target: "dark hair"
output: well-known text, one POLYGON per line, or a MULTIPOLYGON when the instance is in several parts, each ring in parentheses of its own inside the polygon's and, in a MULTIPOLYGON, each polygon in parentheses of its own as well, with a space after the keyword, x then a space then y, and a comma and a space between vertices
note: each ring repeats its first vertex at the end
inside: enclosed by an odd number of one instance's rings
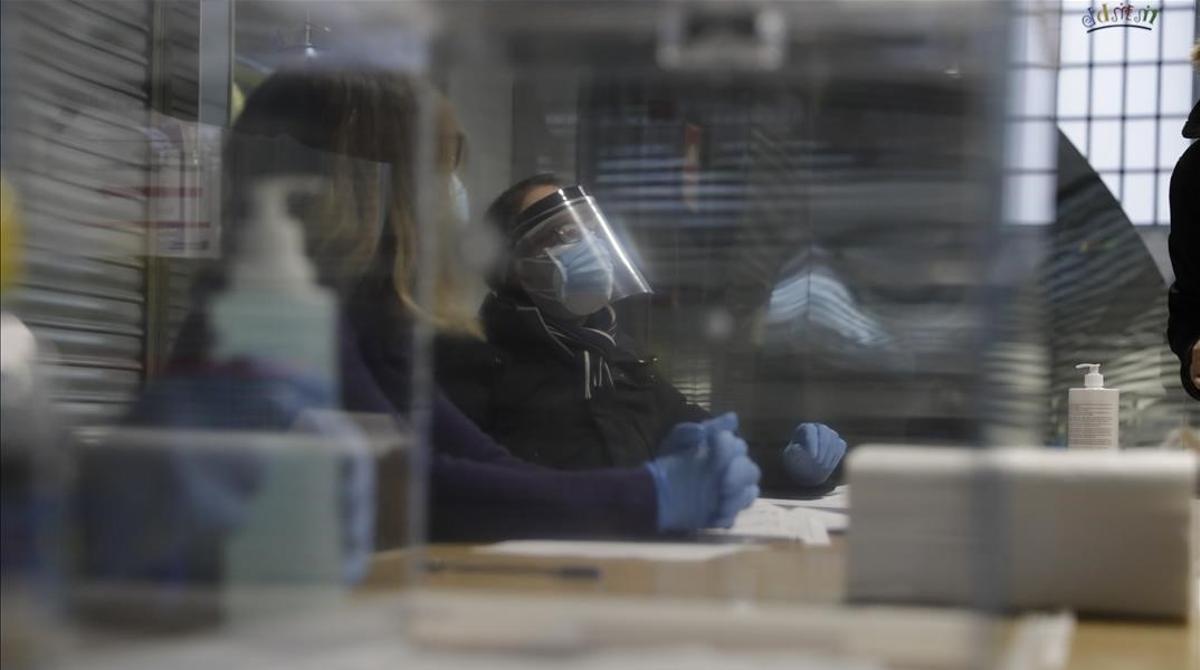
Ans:
POLYGON ((484 219, 490 224, 496 227, 506 241, 511 242, 510 236, 522 211, 522 206, 526 193, 535 187, 544 186, 561 187, 566 184, 553 173, 546 172, 533 175, 514 184, 499 195, 489 206, 485 212, 484 219))
POLYGON ((564 183, 553 173, 546 172, 533 175, 518 182, 509 187, 493 200, 484 213, 483 219, 487 225, 493 226, 503 241, 505 250, 486 274, 485 278, 489 286, 504 293, 523 294, 523 290, 510 278, 511 248, 512 243, 511 234, 517 223, 523 209, 522 205, 528 191, 539 186, 563 187, 564 183))

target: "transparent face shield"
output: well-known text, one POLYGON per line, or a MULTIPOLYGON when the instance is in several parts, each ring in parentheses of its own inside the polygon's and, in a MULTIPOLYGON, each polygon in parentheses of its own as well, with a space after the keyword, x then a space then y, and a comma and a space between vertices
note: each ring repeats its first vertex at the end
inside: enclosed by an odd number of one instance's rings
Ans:
POLYGON ((539 303, 560 306, 572 315, 585 316, 626 297, 652 292, 649 285, 591 195, 582 186, 568 186, 530 205, 522 214, 512 234, 516 276, 524 289, 539 303))

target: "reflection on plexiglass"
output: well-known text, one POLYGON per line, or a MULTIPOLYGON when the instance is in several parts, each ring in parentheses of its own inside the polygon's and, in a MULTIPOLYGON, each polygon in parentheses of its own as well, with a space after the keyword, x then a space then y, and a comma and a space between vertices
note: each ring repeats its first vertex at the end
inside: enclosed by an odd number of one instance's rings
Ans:
MULTIPOLYGON (((219 0, 210 4, 113 2, 85 9, 57 0, 4 5, 4 660, 18 665, 157 667, 185 656, 238 666, 350 660, 490 667, 545 662, 544 651, 576 651, 578 665, 655 664, 681 645, 711 645, 696 665, 790 661, 820 667, 958 667, 1031 654, 992 635, 998 606, 1043 606, 1177 616, 1183 516, 1188 462, 1172 453, 1133 468, 1155 514, 1122 497, 1114 526, 1151 519, 1155 552, 1127 557, 1133 573, 1155 575, 1145 556, 1166 555, 1150 599, 1127 598, 1120 580, 1089 601, 1089 583, 1039 600, 1022 591, 1065 568, 1049 558, 1032 578, 1011 568, 1030 546, 1058 556, 1037 528, 1010 525, 1031 489, 1055 506, 1056 476, 1096 503, 1045 524, 1078 528, 1076 547, 1109 546, 1086 528, 1110 481, 1099 454, 1037 453, 1037 469, 979 447, 1060 446, 1075 357, 1098 358, 1126 392, 1121 425, 1129 445, 1157 445, 1183 422, 1162 391, 1152 326, 1163 303, 1153 264, 1130 247, 1128 224, 1080 155, 1061 140, 1055 168, 1014 207, 1005 141, 1007 99, 1009 34, 983 6, 814 4, 300 3, 219 0), (867 618, 847 601, 896 603, 898 609, 867 618), (925 450, 860 449, 869 443, 935 445, 925 450), (744 625, 728 624, 728 603, 743 608, 744 625), (657 649, 634 660, 625 645, 657 649), (539 590, 570 597, 525 600, 539 590), (151 634, 149 647, 123 638, 151 634)), ((1029 620, 1036 639, 1060 641, 1072 618, 1029 620)))

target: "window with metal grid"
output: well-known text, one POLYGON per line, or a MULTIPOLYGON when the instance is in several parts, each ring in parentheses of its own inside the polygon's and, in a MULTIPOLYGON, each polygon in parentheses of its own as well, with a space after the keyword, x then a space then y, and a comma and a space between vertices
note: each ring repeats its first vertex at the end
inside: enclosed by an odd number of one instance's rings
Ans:
POLYGON ((1129 27, 1085 26, 1084 21, 1088 9, 1111 12, 1123 2, 1093 3, 1064 0, 1059 4, 1060 49, 1055 118, 1059 127, 1096 170, 1135 225, 1168 225, 1170 216, 1168 198, 1171 170, 1189 143, 1180 133, 1195 98, 1195 78, 1188 54, 1196 34, 1197 9, 1193 2, 1161 2, 1132 7, 1133 13, 1148 9, 1159 13, 1129 27))

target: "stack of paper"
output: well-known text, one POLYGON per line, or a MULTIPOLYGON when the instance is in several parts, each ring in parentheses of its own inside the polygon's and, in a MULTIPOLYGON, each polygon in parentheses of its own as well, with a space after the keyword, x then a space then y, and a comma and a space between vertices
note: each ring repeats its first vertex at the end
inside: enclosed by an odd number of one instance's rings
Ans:
POLYGON ((737 516, 733 527, 727 530, 715 530, 710 532, 739 537, 761 539, 780 539, 798 541, 817 546, 830 544, 829 532, 846 530, 847 522, 845 513, 789 504, 798 501, 777 501, 769 499, 760 499, 737 516))
POLYGON ((1009 609, 1067 608, 1086 613, 1182 618, 1189 611, 1191 498, 1195 489, 1197 461, 1191 453, 1138 449, 1120 451, 1001 448, 996 449, 861 445, 847 461, 854 488, 855 528, 849 538, 847 591, 851 600, 969 606, 983 601, 1009 609))
POLYGON ((758 502, 767 503, 786 510, 806 509, 808 513, 797 511, 793 512, 793 516, 797 518, 806 516, 812 521, 821 523, 827 532, 832 533, 844 532, 848 529, 849 521, 848 511, 849 505, 849 485, 840 485, 828 494, 819 498, 809 499, 794 499, 760 498, 758 502))
POLYGON ((849 485, 843 484, 835 488, 827 494, 821 497, 812 499, 785 499, 765 498, 761 499, 784 507, 804 507, 844 512, 848 510, 849 504, 849 485))

